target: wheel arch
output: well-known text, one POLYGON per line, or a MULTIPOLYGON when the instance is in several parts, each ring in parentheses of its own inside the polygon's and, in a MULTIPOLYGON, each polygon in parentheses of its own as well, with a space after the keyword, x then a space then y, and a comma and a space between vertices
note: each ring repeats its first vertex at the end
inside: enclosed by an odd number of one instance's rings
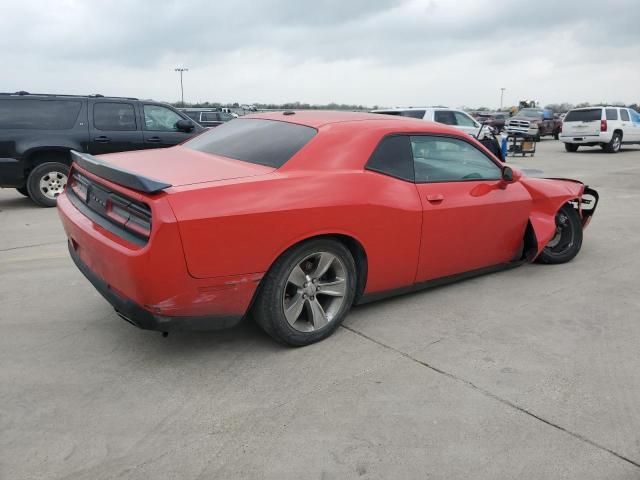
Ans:
POLYGON ((48 146, 46 147, 37 147, 30 150, 25 154, 25 168, 27 173, 39 164, 55 161, 62 163, 68 166, 72 164, 70 152, 73 148, 62 146, 56 146, 52 147, 48 146))
POLYGON ((581 198, 577 196, 572 198, 556 198, 552 208, 539 209, 535 209, 531 212, 525 232, 524 240, 523 259, 532 262, 542 251, 553 237, 555 233, 556 227, 555 218, 560 209, 567 205, 577 210, 580 218, 582 218, 582 214, 577 206, 581 198))
MULTIPOLYGON (((349 250, 353 257, 356 265, 357 283, 354 304, 357 304, 364 292, 366 286, 368 275, 368 258, 365 247, 361 241, 353 235, 349 233, 341 232, 325 232, 314 234, 309 234, 290 242, 275 255, 266 271, 269 271, 280 257, 293 248, 308 241, 319 239, 333 239, 343 244, 349 250)), ((248 310, 250 310, 257 296, 262 284, 262 280, 255 293, 248 310)))

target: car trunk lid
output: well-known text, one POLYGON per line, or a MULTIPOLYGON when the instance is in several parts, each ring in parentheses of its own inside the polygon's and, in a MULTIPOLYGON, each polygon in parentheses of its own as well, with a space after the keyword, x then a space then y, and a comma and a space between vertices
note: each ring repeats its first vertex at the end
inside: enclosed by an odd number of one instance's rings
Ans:
MULTIPOLYGON (((213 154, 196 151, 182 146, 172 148, 135 151, 117 153, 101 156, 97 159, 103 166, 102 172, 93 172, 100 176, 104 176, 115 183, 124 184, 116 178, 108 178, 108 170, 124 171, 135 177, 148 180, 152 180, 158 183, 156 191, 172 186, 176 187, 193 184, 226 180, 267 174, 273 171, 273 167, 254 164, 213 154)), ((139 191, 148 191, 143 188, 138 188, 134 185, 123 185, 139 191)))

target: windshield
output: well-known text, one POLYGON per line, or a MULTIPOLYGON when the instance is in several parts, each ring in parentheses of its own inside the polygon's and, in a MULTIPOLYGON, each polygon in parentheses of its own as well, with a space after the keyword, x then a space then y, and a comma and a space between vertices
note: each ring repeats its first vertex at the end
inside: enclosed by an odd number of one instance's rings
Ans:
POLYGON ((421 119, 423 119, 426 112, 426 110, 419 110, 414 109, 410 110, 399 110, 379 111, 375 111, 371 113, 400 116, 421 119))
POLYGON ((182 145, 194 150, 223 156, 252 163, 279 168, 285 163, 313 138, 317 132, 314 128, 306 126, 280 121, 257 119, 234 119, 216 128, 194 138, 182 145))
POLYGON ((542 110, 534 109, 523 109, 519 111, 517 115, 519 116, 532 117, 539 117, 543 116, 543 112, 542 110))

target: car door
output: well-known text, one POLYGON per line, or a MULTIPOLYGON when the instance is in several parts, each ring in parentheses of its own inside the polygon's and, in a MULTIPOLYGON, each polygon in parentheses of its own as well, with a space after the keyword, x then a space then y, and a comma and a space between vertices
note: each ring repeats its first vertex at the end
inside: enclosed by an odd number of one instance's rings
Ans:
POLYGON ((90 109, 89 116, 90 122, 88 151, 92 154, 102 154, 141 149, 143 148, 143 138, 142 131, 136 119, 134 103, 110 100, 90 102, 90 109))
POLYGON ((168 147, 176 145, 190 138, 195 133, 178 130, 176 125, 178 121, 185 119, 172 109, 165 106, 154 104, 143 104, 144 129, 143 132, 145 148, 153 148, 168 147))
POLYGON ((507 184, 501 177, 501 167, 468 140, 460 138, 445 136, 414 135, 410 137, 414 165, 416 186, 422 202, 423 210, 422 238, 416 279, 418 283, 497 265, 514 259, 519 254, 527 224, 532 200, 530 194, 519 181, 507 184))

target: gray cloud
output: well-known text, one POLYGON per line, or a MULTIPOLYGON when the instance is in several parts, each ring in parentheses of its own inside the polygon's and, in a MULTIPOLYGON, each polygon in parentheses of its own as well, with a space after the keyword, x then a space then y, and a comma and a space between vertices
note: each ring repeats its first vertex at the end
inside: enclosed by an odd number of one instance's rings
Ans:
MULTIPOLYGON (((395 69, 400 76, 415 71, 427 76, 446 64, 450 72, 440 72, 445 79, 455 69, 473 79, 490 75, 515 76, 508 66, 528 58, 537 71, 530 72, 535 76, 546 69, 555 70, 556 81, 562 83, 563 68, 571 67, 570 76, 586 69, 594 72, 613 64, 626 66, 630 59, 638 58, 640 41, 640 3, 636 0, 585 1, 529 0, 504 1, 400 0, 265 0, 97 1, 62 0, 57 2, 27 0, 7 7, 0 19, 0 54, 4 64, 20 64, 25 72, 40 64, 64 65, 63 77, 69 75, 68 67, 79 69, 87 80, 87 69, 102 72, 108 67, 138 78, 179 62, 198 70, 216 72, 216 66, 233 66, 233 70, 219 71, 220 76, 247 78, 255 65, 241 65, 236 56, 252 61, 273 57, 274 64, 261 65, 262 70, 276 69, 284 76, 293 69, 315 71, 320 64, 326 68, 327 75, 341 76, 331 67, 362 64, 362 79, 374 74, 379 82, 387 69, 395 69), (452 62, 460 56, 462 63, 452 62)), ((268 87, 279 97, 282 93, 273 82, 268 87)), ((629 66, 638 79, 638 68, 634 59, 629 66)), ((384 103, 377 100, 373 93, 368 103, 384 103)), ((454 92, 448 89, 446 97, 453 98, 454 92)), ((632 95, 632 88, 620 93, 632 95)), ((323 80, 309 78, 311 83, 323 80)), ((104 85, 101 78, 95 85, 104 85)))

